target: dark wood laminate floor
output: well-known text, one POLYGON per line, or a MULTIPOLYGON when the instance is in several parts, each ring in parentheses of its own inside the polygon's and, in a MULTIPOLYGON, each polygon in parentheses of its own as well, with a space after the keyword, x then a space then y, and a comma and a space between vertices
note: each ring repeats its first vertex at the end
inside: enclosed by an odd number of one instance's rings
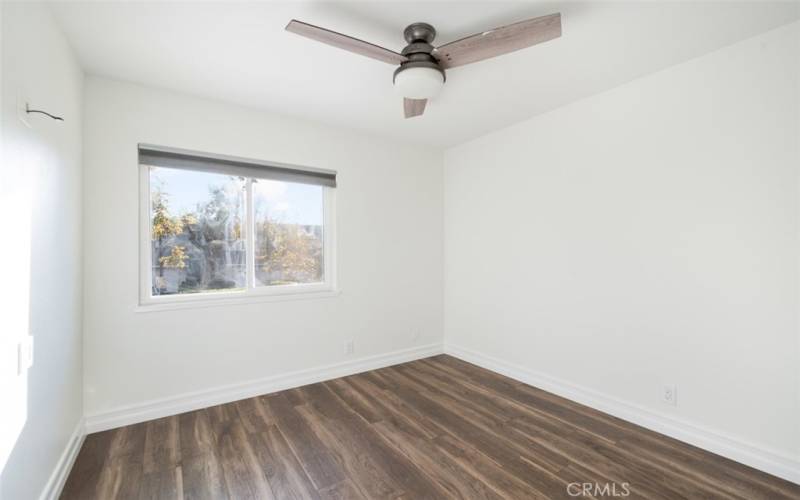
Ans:
POLYGON ((63 493, 64 499, 240 499, 335 498, 339 499, 426 498, 610 498, 612 492, 632 498, 665 499, 694 498, 800 498, 800 487, 448 356, 436 357, 89 435, 78 456, 63 493), (566 489, 570 483, 597 483, 594 495, 571 497, 566 489))

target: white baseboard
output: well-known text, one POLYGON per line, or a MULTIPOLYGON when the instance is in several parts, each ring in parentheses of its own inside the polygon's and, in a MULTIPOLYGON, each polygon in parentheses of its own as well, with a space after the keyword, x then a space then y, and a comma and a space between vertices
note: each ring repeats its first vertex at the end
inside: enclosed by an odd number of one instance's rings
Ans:
MULTIPOLYGON (((427 345, 269 377, 207 390, 193 392, 132 405, 101 413, 85 416, 85 432, 91 433, 216 405, 393 365, 444 353, 607 413, 614 416, 790 481, 800 485, 800 460, 778 451, 764 448, 675 417, 658 413, 638 405, 511 363, 452 344, 447 343, 427 345)), ((83 439, 84 431, 83 427, 73 436, 41 499, 55 498, 61 489, 83 439)))
POLYGON ((446 342, 443 350, 447 354, 525 383, 550 392, 684 442, 795 483, 800 484, 800 460, 778 451, 769 449, 722 434, 684 420, 655 412, 638 405, 623 401, 608 395, 536 371, 458 346, 446 342))
POLYGON ((56 500, 61 494, 68 476, 77 457, 86 435, 84 421, 81 417, 75 428, 68 441, 68 442, 40 496, 40 500, 56 500))
POLYGON ((442 344, 436 343, 362 358, 315 368, 296 371, 245 382, 153 400, 86 416, 86 432, 92 433, 203 408, 300 386, 332 379, 436 355, 442 353, 442 344))

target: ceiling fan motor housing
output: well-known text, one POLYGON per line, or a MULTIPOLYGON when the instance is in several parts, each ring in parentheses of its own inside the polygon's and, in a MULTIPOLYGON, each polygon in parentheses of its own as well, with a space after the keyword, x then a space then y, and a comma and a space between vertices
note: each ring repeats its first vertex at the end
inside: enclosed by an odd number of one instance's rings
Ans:
POLYGON ((408 44, 401 52, 408 60, 402 63, 395 71, 393 77, 393 82, 396 82, 398 74, 406 70, 414 68, 427 68, 435 70, 441 74, 442 82, 446 81, 446 75, 444 69, 439 65, 438 61, 432 54, 434 48, 431 44, 435 38, 436 32, 433 26, 427 23, 418 22, 407 26, 404 31, 404 37, 408 44))

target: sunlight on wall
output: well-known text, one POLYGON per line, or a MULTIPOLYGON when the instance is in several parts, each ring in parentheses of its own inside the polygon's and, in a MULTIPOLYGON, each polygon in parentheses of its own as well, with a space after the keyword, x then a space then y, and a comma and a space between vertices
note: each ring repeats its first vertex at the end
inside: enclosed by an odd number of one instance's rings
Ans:
POLYGON ((0 283, 0 496, 4 500, 40 498, 43 491, 50 496, 58 485, 58 468, 65 449, 79 426, 82 413, 82 289, 81 220, 82 197, 81 136, 82 73, 47 4, 34 2, 0 2, 0 92, 2 118, 0 125, 0 283), (34 339, 35 347, 25 364, 30 364, 26 374, 17 375, 18 345, 27 348, 34 339), (25 103, 65 116, 65 121, 56 121, 44 116, 25 113, 25 103))
POLYGON ((9 137, 9 129, 0 131, 3 147, 0 153, 0 222, 4 234, 10 236, 0 241, 0 264, 3 270, 3 283, 0 287, 0 303, 2 310, 0 317, 0 341, 2 345, 2 357, 0 361, 0 389, 3 410, 0 419, 0 471, 4 470, 7 461, 21 433, 27 419, 28 388, 27 371, 18 375, 18 345, 29 334, 30 312, 32 215, 33 200, 32 175, 34 162, 28 152, 30 148, 21 137, 9 137))

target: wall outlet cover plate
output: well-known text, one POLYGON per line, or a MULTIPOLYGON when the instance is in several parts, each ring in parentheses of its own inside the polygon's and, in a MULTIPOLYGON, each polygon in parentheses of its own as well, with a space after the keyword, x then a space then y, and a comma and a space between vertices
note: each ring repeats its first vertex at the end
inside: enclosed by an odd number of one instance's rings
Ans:
POLYGON ((662 398, 663 402, 669 405, 673 406, 677 406, 677 389, 675 385, 664 385, 662 391, 662 398))

